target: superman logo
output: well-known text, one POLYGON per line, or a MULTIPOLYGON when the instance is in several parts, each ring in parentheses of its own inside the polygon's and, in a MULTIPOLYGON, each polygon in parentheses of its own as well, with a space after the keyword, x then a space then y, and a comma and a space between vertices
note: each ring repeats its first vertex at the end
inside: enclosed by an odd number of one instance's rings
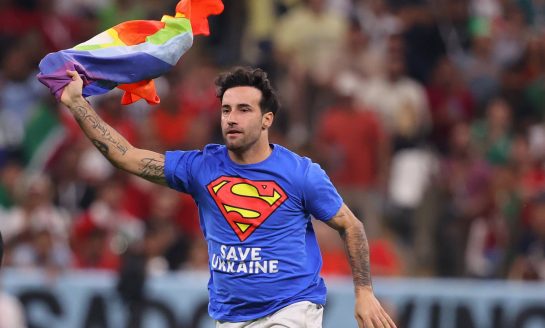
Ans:
POLYGON ((208 184, 207 188, 227 222, 241 241, 245 240, 288 198, 283 189, 275 181, 256 181, 235 177, 222 176, 208 184))

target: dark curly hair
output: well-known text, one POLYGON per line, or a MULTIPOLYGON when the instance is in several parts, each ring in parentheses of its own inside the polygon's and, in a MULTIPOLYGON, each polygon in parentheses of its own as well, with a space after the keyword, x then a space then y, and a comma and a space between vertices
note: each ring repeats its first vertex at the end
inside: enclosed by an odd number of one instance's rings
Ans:
POLYGON ((217 96, 221 101, 225 92, 231 88, 241 86, 251 86, 261 91, 262 97, 259 103, 262 113, 272 112, 275 115, 280 106, 276 93, 272 87, 270 81, 268 80, 267 73, 261 69, 257 68, 256 69, 248 67, 238 67, 233 70, 219 75, 215 82, 217 89, 217 96))

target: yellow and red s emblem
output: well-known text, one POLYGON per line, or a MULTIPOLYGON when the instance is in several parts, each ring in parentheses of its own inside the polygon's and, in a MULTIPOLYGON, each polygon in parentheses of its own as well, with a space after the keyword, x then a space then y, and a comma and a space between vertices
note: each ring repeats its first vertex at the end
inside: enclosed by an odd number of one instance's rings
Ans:
POLYGON ((246 240, 288 197, 282 188, 275 181, 254 181, 237 177, 222 176, 208 184, 207 188, 224 217, 238 237, 242 241, 246 240))

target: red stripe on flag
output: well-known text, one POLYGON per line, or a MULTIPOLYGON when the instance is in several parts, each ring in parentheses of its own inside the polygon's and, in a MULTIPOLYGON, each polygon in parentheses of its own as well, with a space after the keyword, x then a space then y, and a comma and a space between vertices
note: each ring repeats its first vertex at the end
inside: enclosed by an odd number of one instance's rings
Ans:
POLYGON ((140 44, 146 41, 146 37, 154 34, 165 26, 165 22, 146 20, 136 20, 122 23, 112 28, 117 32, 120 39, 124 43, 128 46, 140 44))

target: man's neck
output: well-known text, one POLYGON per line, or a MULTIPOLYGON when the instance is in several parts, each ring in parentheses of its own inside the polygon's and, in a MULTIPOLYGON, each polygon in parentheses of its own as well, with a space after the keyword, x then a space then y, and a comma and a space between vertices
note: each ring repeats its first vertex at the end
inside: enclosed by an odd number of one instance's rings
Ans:
POLYGON ((239 152, 228 150, 228 154, 231 160, 238 164, 242 164, 244 165, 249 164, 253 164, 261 162, 268 158, 272 152, 271 146, 269 144, 267 139, 261 142, 259 141, 247 150, 239 152))

